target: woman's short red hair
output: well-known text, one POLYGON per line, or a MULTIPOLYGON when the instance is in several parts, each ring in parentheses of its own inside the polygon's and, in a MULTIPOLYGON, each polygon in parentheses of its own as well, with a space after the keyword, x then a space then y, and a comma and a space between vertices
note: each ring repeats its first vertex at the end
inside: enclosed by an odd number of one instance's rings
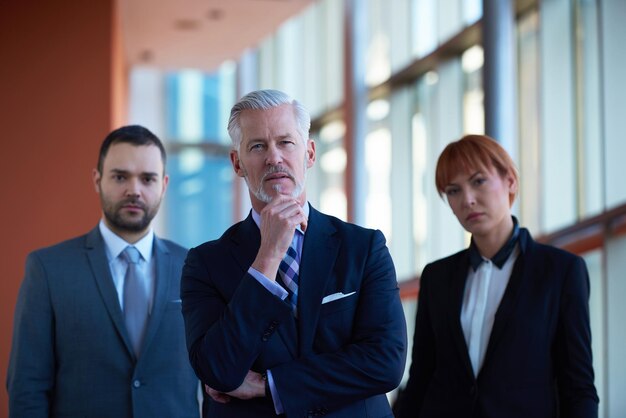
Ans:
MULTIPOLYGON (((497 141, 485 135, 466 135, 459 140, 449 143, 442 152, 439 157, 437 162, 435 178, 436 187, 440 195, 443 196, 446 186, 460 173, 470 173, 477 170, 484 170, 488 171, 493 167, 503 177, 511 175, 517 184, 519 180, 517 168, 509 155, 497 141)), ((516 194, 512 193, 510 197, 510 202, 512 205, 516 194)))

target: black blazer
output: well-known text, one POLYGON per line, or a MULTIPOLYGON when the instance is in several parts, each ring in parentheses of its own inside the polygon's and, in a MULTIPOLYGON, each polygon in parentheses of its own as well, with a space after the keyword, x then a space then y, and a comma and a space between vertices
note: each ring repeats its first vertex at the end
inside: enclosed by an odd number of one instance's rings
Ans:
POLYGON ((476 378, 473 373, 460 321, 460 315, 469 262, 467 249, 426 266, 422 275, 409 381, 393 407, 397 417, 451 417, 512 418, 597 417, 598 399, 594 385, 588 305, 589 281, 586 266, 582 258, 556 248, 536 243, 527 230, 521 228, 519 240, 520 252, 496 315, 482 368, 476 378))
MULTIPOLYGON (((188 345, 192 365, 199 377, 212 388, 226 392, 237 389, 250 369, 260 372, 270 369, 287 417, 324 416, 340 418, 391 417, 391 409, 385 393, 398 385, 405 367, 406 353, 406 327, 392 261, 381 232, 359 227, 321 213, 311 208, 303 244, 299 275, 298 320, 293 316, 291 306, 269 292, 247 272, 257 253, 260 243, 260 233, 251 216, 227 230, 222 237, 190 250, 183 271, 181 293, 188 345)), ((273 405, 267 397, 243 401, 235 399, 226 404, 209 401, 208 415, 215 418, 276 417, 273 405)))

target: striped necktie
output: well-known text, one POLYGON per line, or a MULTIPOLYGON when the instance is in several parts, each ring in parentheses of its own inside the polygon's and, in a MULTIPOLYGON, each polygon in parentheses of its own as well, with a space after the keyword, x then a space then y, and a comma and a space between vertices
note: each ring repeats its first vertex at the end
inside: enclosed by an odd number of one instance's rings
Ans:
POLYGON ((299 268, 299 256, 295 248, 296 244, 296 234, 298 233, 296 230, 291 244, 279 267, 279 276, 289 294, 287 299, 292 306, 294 313, 297 317, 297 300, 298 290, 299 268))

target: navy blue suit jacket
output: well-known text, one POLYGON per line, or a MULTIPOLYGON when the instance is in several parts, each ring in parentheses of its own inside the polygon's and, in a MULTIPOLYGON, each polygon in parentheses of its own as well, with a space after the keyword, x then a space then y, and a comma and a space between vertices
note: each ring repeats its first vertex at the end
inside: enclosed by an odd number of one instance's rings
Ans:
POLYGON ((422 274, 409 381, 393 409, 398 418, 417 417, 545 418, 564 417, 588 418, 597 417, 598 400, 594 384, 588 305, 589 279, 584 261, 579 257, 553 247, 535 243, 526 229, 521 228, 519 242, 520 252, 501 303, 498 308, 483 365, 477 377, 473 373, 460 321, 462 302, 469 266, 468 251, 463 251, 428 265, 422 274))
POLYGON ((27 258, 25 275, 16 304, 13 340, 7 379, 10 417, 21 418, 79 417, 100 418, 196 418, 200 415, 197 398, 198 382, 189 364, 184 339, 184 330, 179 293, 179 279, 186 250, 175 243, 155 237, 153 251, 156 264, 156 283, 153 307, 140 356, 136 357, 127 334, 123 316, 111 275, 103 241, 98 226, 86 235, 31 253, 27 258))
MULTIPOLYGON (((400 300, 393 264, 382 233, 349 224, 311 209, 304 239, 300 265, 297 321, 292 313, 290 305, 270 293, 247 272, 260 247, 260 233, 251 216, 227 230, 220 239, 206 243, 189 251, 183 272, 181 295, 191 362, 198 376, 212 388, 225 392, 238 388, 249 370, 260 372, 270 369, 287 417, 326 415, 330 417, 388 417, 391 412, 385 393, 398 386, 405 365, 406 349, 406 326, 400 300), (353 295, 323 304, 324 297, 340 292, 353 295)), ((225 405, 211 401, 208 412, 210 417, 276 417, 273 405, 268 397, 244 401, 235 399, 225 405)))

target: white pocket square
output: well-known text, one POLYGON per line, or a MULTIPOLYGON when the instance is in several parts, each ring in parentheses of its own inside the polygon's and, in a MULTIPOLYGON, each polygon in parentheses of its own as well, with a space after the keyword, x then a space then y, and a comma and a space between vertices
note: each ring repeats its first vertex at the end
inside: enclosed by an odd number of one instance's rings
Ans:
POLYGON ((350 296, 356 293, 355 291, 345 294, 341 292, 336 293, 325 296, 322 300, 322 304, 324 304, 340 299, 350 296))

